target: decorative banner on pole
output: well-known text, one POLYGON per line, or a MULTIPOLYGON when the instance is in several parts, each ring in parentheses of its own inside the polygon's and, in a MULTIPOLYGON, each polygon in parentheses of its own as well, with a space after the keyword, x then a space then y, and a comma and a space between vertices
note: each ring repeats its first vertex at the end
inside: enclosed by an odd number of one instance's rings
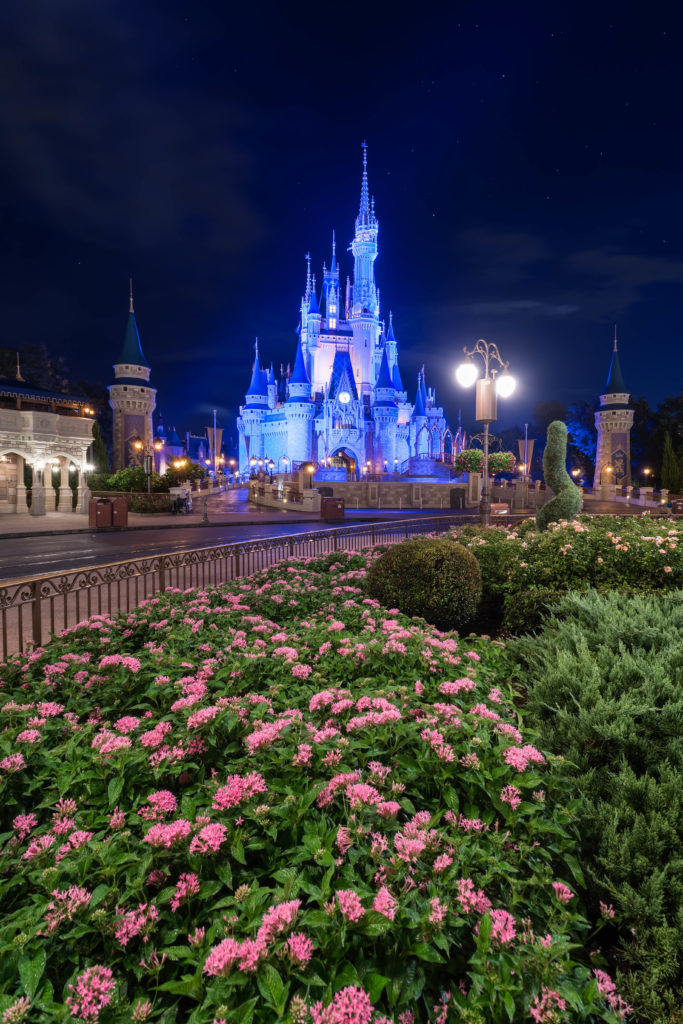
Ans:
POLYGON ((206 428, 209 447, 209 458, 212 466, 215 466, 215 460, 221 449, 222 443, 223 428, 214 428, 214 425, 206 428), (214 436, 215 438, 215 451, 214 448, 214 436))
POLYGON ((530 466, 533 458, 534 439, 518 439, 518 445, 520 458, 520 462, 525 466, 524 472, 527 476, 530 470, 530 466))

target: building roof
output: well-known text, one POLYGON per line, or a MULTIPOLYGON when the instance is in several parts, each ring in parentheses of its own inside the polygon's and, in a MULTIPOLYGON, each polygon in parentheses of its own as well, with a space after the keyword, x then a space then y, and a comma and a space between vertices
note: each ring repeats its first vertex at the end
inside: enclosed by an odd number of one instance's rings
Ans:
POLYGON ((627 389, 624 382, 617 349, 617 343, 615 338, 612 359, 608 376, 605 394, 618 394, 627 393, 627 389))
POLYGON ((421 378, 419 378, 413 414, 415 416, 426 416, 423 394, 423 387, 421 378))
POLYGON ((263 397, 267 397, 267 386, 263 379, 263 374, 260 368, 258 352, 257 346, 255 349, 255 357, 251 381, 249 388, 246 393, 245 397, 249 398, 250 396, 263 397))
POLYGON ((335 400, 340 389, 342 379, 347 381, 349 391, 354 401, 358 401, 358 394, 354 377, 352 364, 350 358, 349 353, 345 351, 337 351, 335 355, 330 378, 330 383, 328 397, 335 400))
POLYGON ((402 392, 404 390, 399 370, 398 361, 396 361, 393 368, 392 375, 392 382, 394 387, 396 391, 402 392))
POLYGON ((144 355, 142 349, 134 312, 130 309, 126 329, 122 351, 115 365, 122 364, 141 366, 145 367, 149 369, 149 364, 144 355))
POLYGON ((293 370, 289 380, 289 384, 305 384, 310 386, 310 380, 306 368, 302 348, 301 341, 299 340, 295 362, 293 370))
POLYGON ((389 368, 386 346, 383 349, 378 376, 375 386, 378 389, 383 389, 394 390, 394 386, 391 374, 389 368))
POLYGON ((0 378, 0 394, 15 396, 37 401, 51 401, 62 402, 66 404, 89 404, 87 397, 48 391, 39 387, 34 387, 24 382, 23 383, 6 381, 0 378))

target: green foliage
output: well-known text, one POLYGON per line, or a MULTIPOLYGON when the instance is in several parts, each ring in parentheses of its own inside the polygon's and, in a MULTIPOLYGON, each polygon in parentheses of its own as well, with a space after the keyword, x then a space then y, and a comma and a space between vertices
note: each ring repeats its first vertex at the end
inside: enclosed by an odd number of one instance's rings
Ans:
POLYGON ((454 468, 459 473, 480 473, 483 468, 483 450, 476 448, 472 449, 465 449, 455 456, 454 463, 454 468))
POLYGON ((68 1020, 65 998, 84 969, 98 963, 113 972, 112 1001, 97 1018, 103 1023, 134 1020, 133 1007, 144 998, 155 1000, 150 1020, 211 1024, 217 1019, 256 1024, 291 1023, 294 998, 328 1006, 340 988, 365 988, 379 1017, 396 1022, 408 1011, 427 1024, 447 992, 451 1017, 485 1024, 528 1020, 545 987, 559 991, 577 1024, 616 1024, 591 972, 602 965, 581 902, 582 873, 576 858, 575 806, 561 758, 543 757, 523 723, 501 645, 471 636, 465 643, 380 607, 361 587, 373 553, 288 563, 222 587, 166 593, 115 619, 103 614, 3 670, 3 731, 0 735, 0 837, 3 871, 0 875, 0 1014, 21 996, 31 998, 31 1021, 68 1020), (249 969, 206 970, 209 954, 226 938, 244 945, 264 926, 264 915, 289 900, 299 901, 291 927, 270 925, 264 951, 249 969), (312 941, 312 959, 297 966, 285 946, 292 930, 312 941), (342 915, 340 892, 351 889, 361 906, 356 921, 342 915), (171 907, 180 876, 196 875, 196 887, 171 907), (503 939, 496 923, 502 913, 512 917, 517 937, 503 939), (386 914, 372 906, 383 883, 394 907, 386 914), (552 889, 559 880, 575 893, 562 903, 552 889), (157 845, 153 834, 172 824, 178 832, 157 845), (149 795, 160 791, 167 809, 154 808, 149 795), (215 849, 200 837, 210 822, 215 849))
POLYGON ((367 576, 367 591, 388 607, 396 607, 408 616, 420 616, 441 629, 454 629, 469 623, 475 615, 481 594, 481 574, 477 560, 469 551, 447 539, 420 538, 389 547, 371 566, 367 576))
POLYGON ((93 442, 93 463, 95 468, 95 472, 99 474, 109 474, 110 470, 110 464, 107 449, 103 439, 99 424, 95 421, 92 428, 93 442))
MULTIPOLYGON (((88 485, 92 491, 109 491, 138 492, 143 493, 147 491, 147 476, 143 466, 130 466, 110 475, 99 473, 90 474, 88 478, 88 485)), ((152 473, 151 478, 151 492, 169 492, 169 482, 167 477, 152 473)))
POLYGON ((624 925, 610 937, 619 946, 619 989, 641 1019, 665 1024, 680 1020, 683 1013, 683 788, 680 781, 683 764, 683 650, 680 639, 683 628, 683 592, 677 590, 665 595, 571 594, 562 599, 538 636, 512 640, 507 649, 527 689, 526 709, 551 750, 565 758, 582 801, 578 816, 591 900, 614 904, 624 925))
POLYGON ((207 470, 205 466, 194 462, 187 462, 183 467, 176 469, 171 465, 164 476, 170 486, 178 486, 186 482, 202 481, 207 474, 207 470))
POLYGON ((677 457, 672 444, 671 435, 666 433, 664 440, 662 459, 662 469, 661 474, 662 488, 667 490, 671 493, 678 494, 680 487, 680 469, 677 457))
POLYGON ((511 473, 515 471, 517 462, 513 453, 508 451, 499 451, 489 453, 489 470, 491 477, 503 473, 511 473))
POLYGON ((535 629, 541 621, 545 604, 570 590, 584 590, 589 587, 602 591, 618 589, 628 593, 675 589, 683 585, 683 523, 643 516, 619 517, 615 516, 581 517, 568 523, 555 523, 542 533, 535 530, 533 520, 528 520, 511 529, 470 526, 453 532, 452 536, 473 553, 480 565, 482 578, 482 598, 476 627, 487 632, 503 628, 516 633, 535 629))
POLYGON ((546 445, 543 458, 544 477, 546 485, 551 488, 555 496, 539 509, 536 519, 539 530, 545 530, 551 522, 573 519, 580 511, 582 504, 582 496, 578 487, 574 484, 566 470, 567 440, 567 426, 559 420, 551 423, 548 428, 546 445))

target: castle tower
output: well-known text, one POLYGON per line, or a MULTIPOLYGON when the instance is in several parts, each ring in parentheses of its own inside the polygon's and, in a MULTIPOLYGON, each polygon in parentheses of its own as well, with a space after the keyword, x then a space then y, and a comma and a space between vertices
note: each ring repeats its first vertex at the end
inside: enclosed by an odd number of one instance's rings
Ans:
POLYGON ((113 467, 115 471, 141 461, 144 451, 152 449, 152 414, 156 406, 156 390, 149 386, 150 368, 143 354, 134 312, 131 278, 128 321, 122 351, 118 360, 114 365, 115 383, 109 386, 109 403, 113 411, 113 467), (141 452, 132 445, 138 437, 143 441, 144 448, 141 452))
POLYGON ((381 472, 385 469, 393 471, 396 454, 396 427, 399 413, 396 401, 396 392, 390 372, 386 345, 382 351, 382 357, 377 380, 374 389, 374 403, 372 407, 372 414, 374 422, 373 453, 374 472, 381 472))
POLYGON ((269 395, 268 374, 259 367, 258 338, 255 343, 255 355, 250 385, 245 395, 245 405, 241 407, 239 424, 240 434, 240 472, 245 475, 250 471, 250 458, 265 458, 265 452, 263 432, 263 425, 269 406, 269 395))
POLYGON ((630 431, 633 423, 634 411, 628 407, 630 393, 626 390, 619 361, 616 331, 615 325, 614 348, 605 393, 600 396, 600 407, 595 414, 595 423, 597 431, 597 440, 594 487, 598 487, 602 483, 611 483, 620 486, 631 485, 630 443, 630 431), (613 470, 609 473, 605 472, 608 466, 613 470))
POLYGON ((374 263, 378 253, 378 222, 374 212, 374 205, 369 196, 367 168, 367 145, 363 142, 363 169, 359 212, 355 224, 355 235, 350 247, 354 257, 354 277, 350 318, 356 356, 354 364, 360 367, 360 389, 363 394, 371 394, 375 374, 375 353, 379 331, 379 300, 374 278, 374 263))
POLYGON ((298 346, 294 367, 289 380, 289 395, 284 409, 287 428, 287 453, 292 463, 302 463, 310 460, 312 452, 312 427, 315 414, 315 405, 311 397, 311 384, 306 368, 301 342, 298 346))

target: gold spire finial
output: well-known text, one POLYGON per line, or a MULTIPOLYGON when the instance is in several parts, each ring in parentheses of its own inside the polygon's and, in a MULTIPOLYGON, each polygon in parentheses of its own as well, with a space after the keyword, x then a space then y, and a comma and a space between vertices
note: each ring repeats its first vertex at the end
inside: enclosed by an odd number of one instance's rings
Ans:
POLYGON ((20 355, 18 351, 16 353, 16 378, 17 382, 23 382, 25 380, 21 374, 20 365, 20 355))
POLYGON ((133 293, 133 281, 132 276, 129 279, 129 312, 134 314, 133 293))

